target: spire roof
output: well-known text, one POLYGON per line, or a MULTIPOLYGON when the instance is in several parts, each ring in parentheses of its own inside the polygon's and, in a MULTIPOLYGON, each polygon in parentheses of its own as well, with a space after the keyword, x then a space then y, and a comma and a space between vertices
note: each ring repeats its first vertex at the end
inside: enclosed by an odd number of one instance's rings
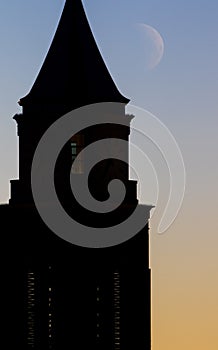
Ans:
POLYGON ((33 104, 34 105, 64 105, 71 109, 79 107, 87 104, 101 102, 117 102, 126 103, 130 102, 118 90, 103 60, 91 31, 81 0, 66 0, 63 12, 51 46, 36 80, 28 95, 20 100, 20 105, 24 106, 33 104))

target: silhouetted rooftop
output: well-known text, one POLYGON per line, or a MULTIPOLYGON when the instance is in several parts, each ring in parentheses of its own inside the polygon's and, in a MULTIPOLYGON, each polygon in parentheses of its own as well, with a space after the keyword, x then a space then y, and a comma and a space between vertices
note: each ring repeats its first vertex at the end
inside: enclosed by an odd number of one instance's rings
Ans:
POLYGON ((20 105, 36 104, 45 105, 55 104, 60 105, 64 104, 73 109, 87 104, 99 102, 117 102, 126 103, 130 102, 118 90, 102 58, 97 46, 84 11, 83 6, 80 0, 67 0, 59 24, 49 51, 36 80, 31 90, 28 95, 20 100, 20 105))

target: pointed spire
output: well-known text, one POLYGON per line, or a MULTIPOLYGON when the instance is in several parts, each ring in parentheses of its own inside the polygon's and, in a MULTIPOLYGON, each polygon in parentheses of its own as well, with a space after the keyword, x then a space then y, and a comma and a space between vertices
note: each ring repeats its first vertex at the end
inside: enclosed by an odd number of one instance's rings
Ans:
POLYGON ((25 106, 31 106, 44 105, 48 107, 50 105, 64 105, 69 110, 91 103, 102 102, 114 102, 129 103, 128 99, 121 95, 111 77, 103 60, 99 51, 87 20, 83 6, 80 0, 66 0, 65 6, 56 32, 51 46, 37 78, 31 90, 28 95, 20 100, 20 105, 25 106))

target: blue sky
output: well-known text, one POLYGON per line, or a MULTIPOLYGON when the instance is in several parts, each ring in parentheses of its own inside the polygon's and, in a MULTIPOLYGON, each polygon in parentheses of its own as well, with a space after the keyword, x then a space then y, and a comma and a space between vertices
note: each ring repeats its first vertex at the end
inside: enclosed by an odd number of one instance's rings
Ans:
MULTIPOLYGON (((151 240, 152 254, 154 301, 153 316, 153 350, 194 349, 202 350, 208 347, 209 341, 211 350, 217 350, 218 340, 214 326, 217 321, 218 307, 216 296, 218 292, 217 273, 218 269, 217 252, 217 217, 216 210, 218 202, 217 180, 218 176, 217 154, 218 106, 217 101, 218 93, 218 2, 214 0, 165 1, 161 0, 83 0, 85 9, 98 44, 112 75, 123 94, 130 98, 132 103, 153 113, 172 131, 182 151, 186 166, 187 176, 187 188, 183 207, 175 223, 164 237, 158 238, 154 235, 151 240), (136 23, 146 23, 156 28, 164 39, 165 49, 163 59, 157 67, 150 71, 146 70, 143 43, 136 23), (203 318, 200 324, 196 317, 197 311, 203 305, 203 318), (182 315, 176 327, 173 316, 175 309, 182 315), (203 271, 205 280, 203 291, 199 270, 203 271), (190 287, 189 293, 183 288, 188 282, 190 287), (189 315, 189 321, 185 320, 184 309, 189 315), (157 288, 161 291, 161 295, 156 292, 157 288)), ((50 44, 64 4, 64 0, 11 0, 0 3, 0 139, 1 143, 0 152, 1 171, 0 176, 0 202, 8 201, 9 194, 9 179, 17 178, 17 149, 16 126, 11 116, 20 111, 17 101, 28 92, 36 77, 50 44)))

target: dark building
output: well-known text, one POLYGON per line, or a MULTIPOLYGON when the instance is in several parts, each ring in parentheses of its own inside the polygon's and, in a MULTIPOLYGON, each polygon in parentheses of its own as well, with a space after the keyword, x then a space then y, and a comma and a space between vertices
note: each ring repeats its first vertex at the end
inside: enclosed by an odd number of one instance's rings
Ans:
MULTIPOLYGON (((119 92, 112 79, 100 54, 90 29, 82 4, 80 0, 67 0, 63 12, 59 25, 49 51, 38 76, 28 95, 19 101, 24 113, 14 116, 18 125, 19 147, 19 179, 11 181, 11 197, 8 205, 0 205, 0 211, 2 227, 3 248, 6 254, 2 264, 2 305, 4 324, 2 339, 8 344, 8 348, 33 349, 41 350, 48 349, 71 349, 82 350, 86 349, 113 350, 137 349, 150 350, 150 284, 148 219, 151 206, 146 208, 145 223, 144 228, 133 237, 120 244, 101 249, 87 248, 71 244, 54 234, 41 219, 33 200, 31 188, 31 167, 34 154, 41 137, 50 126, 63 115, 75 109, 86 105, 103 102, 117 103, 117 109, 112 111, 128 121, 126 125, 94 125, 75 135, 66 143, 58 158, 55 170, 54 179, 58 197, 67 213, 78 221, 91 227, 108 227, 119 223, 131 214, 138 204, 135 181, 129 180, 128 169, 128 145, 131 117, 125 114, 125 106, 130 101, 119 92), (72 162, 77 154, 88 145, 105 138, 117 138, 126 141, 126 163, 113 159, 108 159, 97 164, 90 173, 89 184, 90 191, 97 200, 103 201, 108 198, 107 184, 116 177, 126 185, 126 195, 122 204, 115 210, 110 213, 101 214, 89 212, 78 204, 70 190, 69 177, 72 162)), ((75 171, 75 178, 83 175, 86 160, 81 158, 75 171)))

